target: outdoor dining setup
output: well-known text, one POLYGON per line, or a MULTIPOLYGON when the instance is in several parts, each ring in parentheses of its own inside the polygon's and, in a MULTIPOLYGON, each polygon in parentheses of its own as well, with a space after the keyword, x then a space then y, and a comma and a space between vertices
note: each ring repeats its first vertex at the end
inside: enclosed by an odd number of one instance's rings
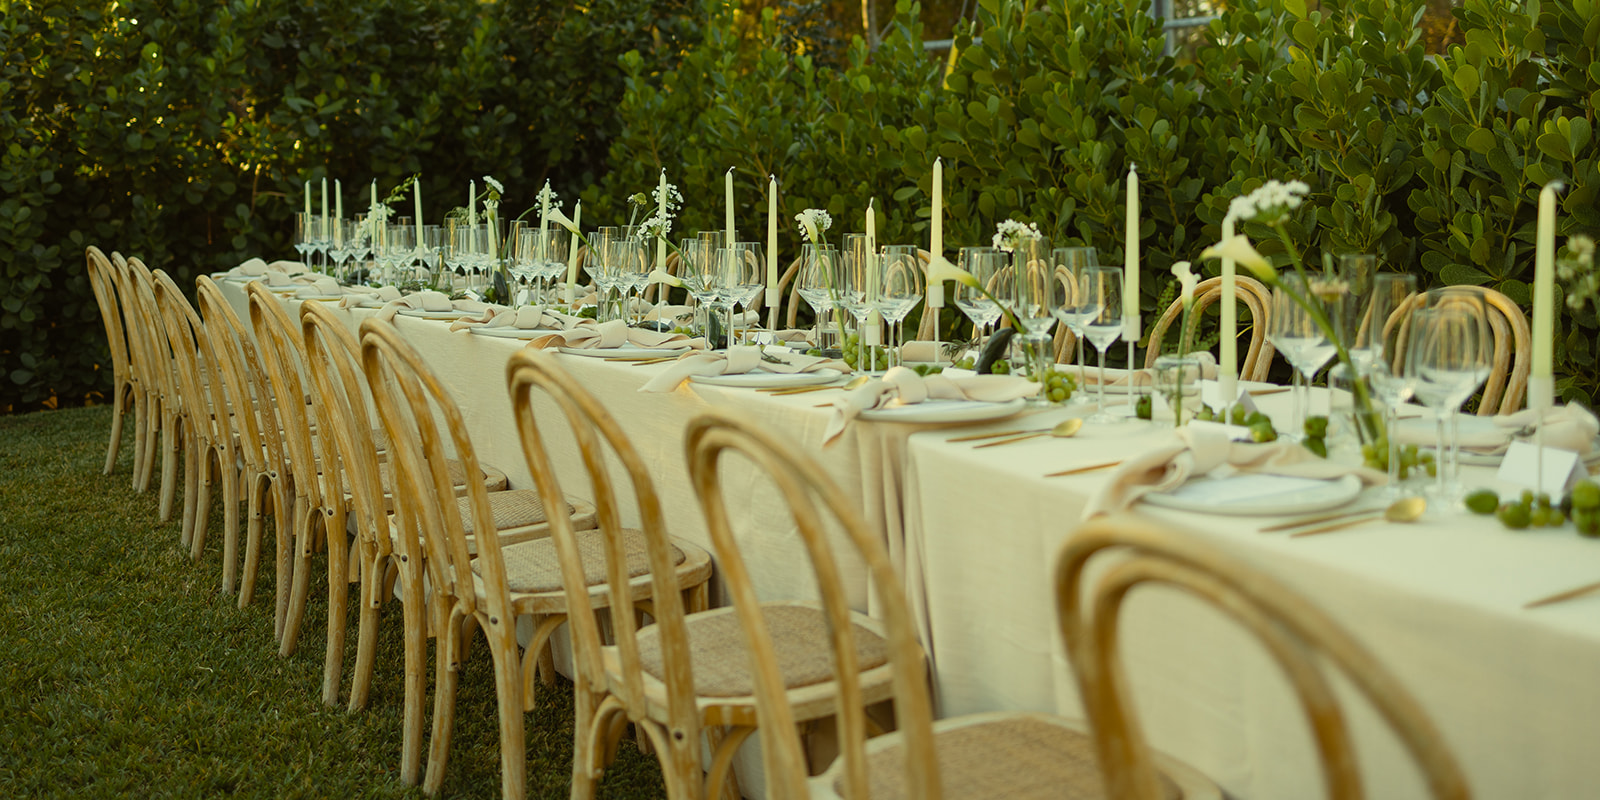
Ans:
POLYGON ((576 711, 571 797, 590 797, 623 738, 655 755, 670 797, 1360 797, 1582 797, 1600 783, 1590 750, 1600 728, 1600 621, 1600 490, 1588 479, 1600 423, 1579 404, 1557 404, 1551 369, 1556 278, 1593 271, 1592 240, 1555 241, 1554 184, 1540 203, 1532 318, 1492 288, 1429 287, 1361 252, 1303 260, 1284 228, 1308 187, 1268 180, 1230 205, 1220 238, 1171 268, 1169 306, 1148 320, 1139 309, 1140 174, 1127 171, 1125 265, 1102 264, 1093 246, 1053 246, 1036 225, 1006 220, 982 243, 944 241, 941 164, 935 161, 929 240, 880 241, 871 197, 852 221, 813 208, 780 220, 777 179, 768 179, 762 219, 736 219, 731 169, 723 198, 683 198, 667 177, 627 202, 628 219, 594 220, 541 186, 524 215, 507 220, 507 187, 484 175, 443 218, 426 217, 419 181, 366 189, 366 211, 347 216, 343 186, 305 184, 290 261, 272 252, 183 286, 130 253, 86 252, 119 383, 108 471, 125 424, 134 426, 134 485, 156 491, 191 557, 221 549, 220 589, 240 604, 270 603, 278 653, 323 662, 322 702, 360 713, 379 671, 405 676, 396 774, 434 794, 447 782, 461 662, 492 660, 504 797, 525 796, 526 713, 537 694, 569 681, 576 711), (727 212, 719 230, 674 231, 683 203, 722 200, 727 212), (325 651, 299 647, 310 604, 328 606, 325 651), (404 663, 383 663, 374 647, 381 625, 404 629, 404 663), (1244 230, 1289 244, 1270 262, 1244 230), (799 230, 800 252, 780 252, 779 228, 799 230), (1200 318, 1215 306, 1217 337, 1202 340, 1200 318), (1291 386, 1267 381, 1280 354, 1291 386), (210 530, 213 498, 222 503, 222 530, 210 530))

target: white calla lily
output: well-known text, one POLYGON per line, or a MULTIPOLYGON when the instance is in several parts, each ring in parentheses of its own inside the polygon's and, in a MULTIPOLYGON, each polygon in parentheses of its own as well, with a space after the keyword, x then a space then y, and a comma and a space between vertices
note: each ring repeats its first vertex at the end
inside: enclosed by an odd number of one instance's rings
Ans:
POLYGON ((1201 254, 1202 259, 1229 259, 1251 271, 1256 278, 1269 285, 1275 285, 1277 281, 1277 271, 1251 244, 1244 234, 1233 236, 1205 249, 1201 254))
POLYGON ((931 283, 947 281, 954 281, 976 289, 981 289, 979 282, 972 274, 956 266, 941 255, 935 254, 930 261, 927 270, 927 281, 931 283))
POLYGON ((661 269, 656 269, 647 275, 647 284, 664 284, 675 287, 682 287, 685 285, 683 281, 677 277, 661 269))
POLYGON ((548 219, 553 222, 572 233, 579 233, 577 225, 558 208, 552 207, 549 212, 548 219))
POLYGON ((1180 281, 1180 296, 1182 303, 1185 308, 1192 306, 1194 299, 1194 293, 1200 277, 1191 271, 1191 263, 1187 261, 1179 261, 1172 265, 1171 272, 1180 281))

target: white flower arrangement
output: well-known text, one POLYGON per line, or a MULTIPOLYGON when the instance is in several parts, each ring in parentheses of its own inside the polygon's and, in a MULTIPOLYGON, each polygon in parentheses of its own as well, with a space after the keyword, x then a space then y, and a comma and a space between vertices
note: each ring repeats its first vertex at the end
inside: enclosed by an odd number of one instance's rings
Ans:
POLYGON ((994 247, 1011 253, 1026 242, 1038 241, 1043 237, 1042 233, 1034 223, 1023 223, 1010 218, 999 223, 992 240, 994 247))
POLYGON ((1579 234, 1568 238, 1566 247, 1568 255, 1557 263, 1557 276, 1570 283, 1565 288, 1566 302, 1571 310, 1579 311, 1600 296, 1600 277, 1594 270, 1596 243, 1590 236, 1579 234))
POLYGON ((651 197, 658 207, 664 205, 669 213, 674 213, 681 209, 683 201, 682 196, 675 184, 660 185, 651 193, 651 197))
POLYGON ((1283 221, 1287 214, 1300 206, 1309 191, 1309 185, 1297 180, 1286 182, 1270 180, 1248 195, 1234 198, 1230 204, 1227 217, 1236 221, 1253 221, 1274 226, 1283 221))
POLYGON ((504 191, 503 185, 491 176, 485 174, 483 178, 486 188, 483 194, 484 198, 482 202, 487 213, 492 219, 499 204, 504 191))
POLYGON ((811 244, 821 244, 821 236, 832 226, 832 218, 824 209, 808 208, 796 215, 795 219, 800 227, 800 232, 804 241, 811 244))
POLYGON ((657 238, 668 241, 672 228, 673 220, 670 214, 664 215, 658 213, 648 218, 639 224, 638 229, 641 238, 657 238))

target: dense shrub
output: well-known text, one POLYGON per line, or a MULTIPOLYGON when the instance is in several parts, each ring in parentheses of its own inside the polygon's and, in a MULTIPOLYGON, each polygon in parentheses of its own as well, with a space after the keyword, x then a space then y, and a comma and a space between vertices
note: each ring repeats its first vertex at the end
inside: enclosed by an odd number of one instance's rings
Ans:
POLYGON ((523 198, 547 177, 569 197, 602 174, 623 87, 618 56, 631 51, 644 71, 671 66, 683 39, 696 37, 691 0, 594 0, 581 6, 537 0, 350 0, 333 4, 279 0, 121 0, 117 2, 10 2, 0 23, 0 305, 0 409, 25 410, 52 402, 80 403, 107 387, 105 343, 83 270, 83 248, 90 243, 139 257, 189 283, 198 271, 230 267, 249 255, 287 256, 291 213, 298 208, 303 180, 342 178, 348 213, 365 205, 368 181, 377 180, 382 193, 411 173, 422 171, 427 214, 464 202, 466 181, 490 172, 523 198))

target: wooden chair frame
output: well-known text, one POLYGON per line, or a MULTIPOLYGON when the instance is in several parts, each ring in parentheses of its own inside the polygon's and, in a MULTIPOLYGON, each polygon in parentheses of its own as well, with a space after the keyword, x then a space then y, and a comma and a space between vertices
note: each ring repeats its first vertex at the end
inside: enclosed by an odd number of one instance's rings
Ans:
POLYGON ((621 721, 632 722, 651 742, 663 769, 670 798, 702 798, 730 776, 731 758, 743 736, 722 740, 716 727, 716 703, 700 703, 693 689, 687 615, 705 611, 709 604, 708 586, 713 566, 708 552, 687 542, 670 538, 659 499, 645 464, 609 412, 546 352, 523 350, 513 355, 507 367, 508 386, 527 464, 543 496, 561 496, 562 488, 551 464, 532 402, 539 391, 554 400, 577 442, 593 492, 606 561, 604 586, 588 586, 575 532, 563 507, 551 514, 551 537, 565 577, 564 608, 607 609, 614 645, 604 646, 596 614, 546 615, 540 630, 566 620, 573 645, 576 716, 575 743, 571 798, 592 798, 604 767, 614 755, 621 721), (629 577, 622 537, 622 514, 606 455, 617 461, 636 499, 650 572, 638 577, 629 577), (658 692, 649 686, 641 663, 637 615, 641 610, 653 617, 663 656, 665 675, 658 692), (710 732, 714 753, 710 777, 701 777, 701 731, 710 732), (673 564, 672 547, 684 552, 683 564, 673 564))
MULTIPOLYGON (((137 344, 133 349, 144 356, 133 361, 141 376, 140 381, 146 392, 146 443, 140 465, 134 476, 135 490, 142 492, 149 488, 154 468, 158 436, 162 461, 157 518, 164 523, 170 520, 177 489, 178 456, 183 444, 183 413, 172 352, 161 313, 155 299, 153 274, 138 258, 128 258, 124 272, 125 318, 135 321, 127 327, 137 344)), ((184 521, 181 542, 187 547, 192 523, 192 519, 184 521)), ((191 470, 185 477, 186 484, 190 484, 196 471, 191 470)))
POLYGON ((804 720, 792 708, 759 600, 731 528, 720 484, 721 455, 726 451, 739 452, 772 480, 792 512, 818 582, 834 661, 834 693, 846 797, 867 797, 867 774, 864 748, 868 727, 865 706, 882 698, 869 687, 887 669, 899 727, 905 738, 908 796, 935 800, 942 797, 932 730, 932 712, 923 653, 914 636, 908 607, 883 542, 875 535, 833 482, 813 460, 792 456, 804 450, 725 410, 713 409, 691 421, 686 435, 690 476, 699 498, 727 591, 749 646, 768 797, 786 800, 810 797, 806 762, 796 723, 804 720), (889 655, 888 665, 863 673, 859 669, 851 630, 858 620, 849 607, 839 565, 829 543, 825 517, 837 522, 863 559, 880 601, 889 655))
MULTIPOLYGON (((1244 358, 1240 362, 1240 379, 1265 382, 1276 350, 1267 338, 1272 302, 1271 291, 1257 280, 1244 275, 1237 275, 1235 295, 1248 309, 1252 319, 1250 343, 1244 358)), ((1163 339, 1167 331, 1182 315, 1182 303, 1180 298, 1173 301, 1150 329, 1149 336, 1150 345, 1146 351, 1145 368, 1153 368, 1162 348, 1163 339)), ((1204 279, 1196 285, 1190 321, 1191 331, 1198 326, 1201 314, 1207 307, 1220 301, 1222 294, 1221 277, 1204 279)))
MULTIPOLYGON (((1489 323, 1494 335, 1494 348, 1491 371, 1485 382, 1477 414, 1481 416, 1507 415, 1518 411, 1525 402, 1531 367, 1531 331, 1526 317, 1519 306, 1502 293, 1485 287, 1456 286, 1451 288, 1480 294, 1489 310, 1489 323)), ((1384 327, 1386 338, 1397 324, 1401 327, 1395 338, 1397 346, 1391 360, 1392 365, 1403 363, 1411 313, 1426 302, 1422 292, 1392 312, 1384 327)))
POLYGON ((1320 664, 1336 667, 1385 720, 1420 767, 1434 798, 1465 798, 1470 795, 1461 770, 1422 709, 1375 658, 1333 620, 1291 589, 1257 570, 1243 566, 1193 537, 1131 514, 1098 518, 1076 529, 1060 548, 1055 577, 1059 622, 1080 693, 1091 722, 1109 797, 1149 800, 1159 797, 1151 752, 1128 700, 1127 681, 1117 646, 1122 605, 1132 588, 1149 583, 1181 590, 1219 610, 1254 634, 1284 671, 1308 717, 1323 769, 1326 796, 1339 799, 1363 797, 1355 755, 1346 720, 1320 664), (1090 583, 1085 572, 1090 559, 1107 550, 1125 554, 1090 583))
POLYGON ((121 267, 115 267, 98 247, 91 245, 85 251, 86 269, 106 333, 112 368, 112 385, 109 397, 113 410, 113 414, 103 475, 112 475, 119 454, 126 415, 134 412, 135 441, 132 462, 136 467, 141 463, 145 439, 145 404, 131 360, 132 346, 124 321, 122 306, 120 282, 115 273, 121 267))

